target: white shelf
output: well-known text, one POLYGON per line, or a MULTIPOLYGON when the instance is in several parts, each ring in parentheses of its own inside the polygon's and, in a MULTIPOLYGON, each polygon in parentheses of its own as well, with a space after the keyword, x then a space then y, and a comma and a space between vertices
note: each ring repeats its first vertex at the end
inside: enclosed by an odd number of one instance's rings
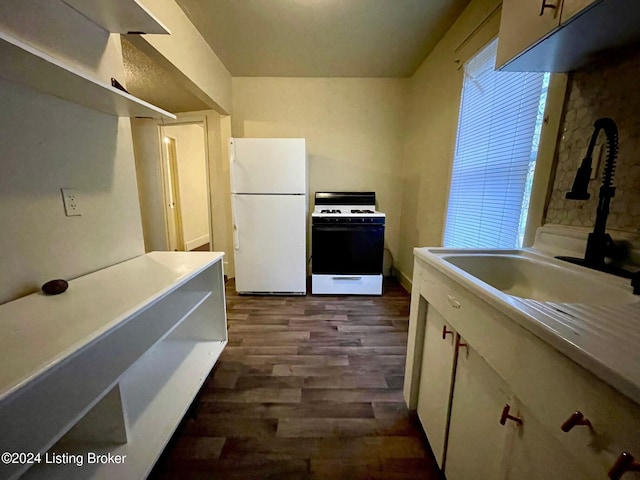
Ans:
POLYGON ((128 320, 213 264, 221 260, 223 254, 212 252, 153 252, 70 281, 68 290, 64 294, 53 296, 36 293, 0 306, 0 401, 4 400, 26 383, 33 380, 105 335, 115 327, 128 320))
POLYGON ((146 477, 191 403, 194 395, 199 389, 224 348, 226 341, 195 342, 165 340, 140 359, 125 375, 120 384, 129 423, 128 443, 120 445, 93 443, 75 444, 67 443, 50 451, 83 455, 86 461, 86 451, 98 454, 127 455, 124 464, 84 465, 79 468, 75 464, 65 465, 39 464, 28 470, 22 478, 71 479, 81 478, 104 479, 123 478, 130 479, 146 477))
POLYGON ((46 53, 5 32, 0 31, 0 77, 8 81, 20 84, 40 92, 54 96, 110 115, 126 117, 177 118, 173 114, 96 79, 89 74, 46 53))
MULTIPOLYGON (((54 473, 62 478, 92 478, 99 473, 100 478, 145 478, 226 344, 227 339, 222 252, 153 252, 69 281, 69 290, 60 295, 50 296, 37 293, 0 306, 0 424, 4 427, 0 440, 0 451, 39 452, 43 455, 53 447, 55 453, 81 453, 87 463, 89 452, 127 455, 128 464, 106 464, 116 470, 102 470, 102 465, 54 465, 42 463, 27 471, 30 478, 50 478, 54 473)), ((30 465, 0 464, 0 478, 14 479, 23 474, 30 465)))
POLYGON ((170 34, 169 29, 137 0, 62 0, 67 4, 99 26, 109 32, 122 34, 131 33, 162 34, 170 34))

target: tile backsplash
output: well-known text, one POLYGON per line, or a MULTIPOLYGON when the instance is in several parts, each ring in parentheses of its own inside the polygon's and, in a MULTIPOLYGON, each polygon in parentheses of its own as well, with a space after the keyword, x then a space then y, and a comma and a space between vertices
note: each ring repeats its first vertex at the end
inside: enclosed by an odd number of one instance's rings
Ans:
POLYGON ((603 144, 602 159, 597 178, 591 181, 589 187, 591 198, 586 201, 565 200, 564 196, 571 186, 593 131, 593 122, 600 117, 611 117, 619 128, 619 151, 613 185, 617 188, 611 203, 611 212, 608 218, 607 228, 632 233, 640 233, 640 81, 640 54, 636 51, 624 51, 587 69, 575 72, 570 77, 563 124, 558 145, 555 179, 547 210, 545 222, 557 224, 590 227, 594 224, 603 168, 606 156, 606 143, 604 133, 600 134, 598 143, 603 144))

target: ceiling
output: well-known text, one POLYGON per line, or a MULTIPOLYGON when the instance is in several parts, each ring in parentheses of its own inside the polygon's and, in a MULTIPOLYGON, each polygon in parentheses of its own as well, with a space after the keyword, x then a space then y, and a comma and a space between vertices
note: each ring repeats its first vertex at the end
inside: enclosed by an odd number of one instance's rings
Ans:
POLYGON ((179 5, 233 76, 319 77, 410 77, 458 16, 470 0, 176 0, 179 5))
MULTIPOLYGON (((410 77, 471 0, 176 0, 180 6, 233 76, 306 77, 410 77)), ((126 87, 134 95, 171 112, 202 111, 210 107, 189 90, 182 79, 158 64, 122 37, 126 87)))

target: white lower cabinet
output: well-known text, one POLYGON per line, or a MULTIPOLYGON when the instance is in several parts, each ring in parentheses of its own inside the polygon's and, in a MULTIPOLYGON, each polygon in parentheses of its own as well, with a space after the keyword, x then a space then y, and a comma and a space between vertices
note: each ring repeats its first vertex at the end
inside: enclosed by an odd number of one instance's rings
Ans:
POLYGON ((538 480, 542 479, 567 480, 595 480, 602 477, 595 476, 587 471, 582 463, 572 456, 553 436, 549 434, 526 406, 515 400, 517 414, 522 420, 522 425, 508 425, 513 431, 505 450, 506 456, 504 479, 521 480, 538 480))
POLYGON ((506 428, 498 423, 504 406, 509 400, 509 393, 506 385, 500 378, 484 361, 473 348, 460 346, 453 390, 448 446, 444 471, 448 480, 465 480, 473 478, 486 480, 504 478, 503 453, 506 443, 509 426, 506 428))
POLYGON ((420 383, 418 395, 417 413, 424 430, 428 437, 434 454, 439 466, 443 467, 444 457, 449 419, 449 408, 456 353, 456 344, 457 334, 438 312, 433 307, 429 307, 426 318, 424 345, 422 360, 420 383))
POLYGON ((510 391, 509 387, 472 347, 465 345, 464 339, 460 339, 453 387, 448 442, 444 470, 448 480, 463 480, 472 478, 483 480, 538 480, 542 479, 567 480, 596 480, 583 467, 551 434, 547 432, 527 407, 510 391))
POLYGON ((0 463, 0 479, 142 479, 146 478, 192 402, 227 343, 227 333, 222 252, 152 252, 70 281, 68 291, 59 296, 47 296, 37 293, 0 306, 0 426, 0 452, 31 452, 37 456, 32 463, 0 463))
POLYGON ((603 479, 628 480, 640 478, 640 406, 550 346, 459 286, 455 285, 434 268, 416 262, 413 287, 404 393, 408 407, 415 408, 437 461, 448 480, 594 480, 603 479))

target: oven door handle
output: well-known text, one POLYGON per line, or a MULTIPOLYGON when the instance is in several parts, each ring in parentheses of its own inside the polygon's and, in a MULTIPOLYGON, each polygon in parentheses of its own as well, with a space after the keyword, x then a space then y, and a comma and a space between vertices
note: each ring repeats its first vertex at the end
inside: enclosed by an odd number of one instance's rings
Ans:
POLYGON ((335 280, 361 280, 362 278, 362 276, 332 276, 332 279, 335 280))

